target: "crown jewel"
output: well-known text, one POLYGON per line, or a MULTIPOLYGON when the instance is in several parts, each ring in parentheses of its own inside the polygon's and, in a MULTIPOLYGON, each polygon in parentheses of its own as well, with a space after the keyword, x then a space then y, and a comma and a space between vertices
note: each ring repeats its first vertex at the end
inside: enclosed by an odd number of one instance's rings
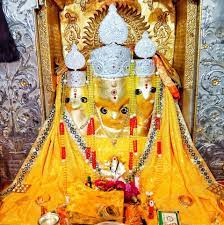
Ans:
POLYGON ((67 85, 72 88, 77 88, 85 86, 86 82, 86 76, 85 72, 81 71, 69 71, 67 75, 67 85))
POLYGON ((117 10, 114 5, 110 5, 108 13, 105 17, 100 25, 99 31, 101 40, 106 46, 93 50, 90 56, 90 62, 93 67, 94 75, 108 78, 121 77, 129 75, 129 67, 131 60, 131 54, 130 49, 117 44, 121 44, 127 40, 128 34, 128 27, 124 20, 121 16, 117 14, 117 10))
POLYGON ((71 51, 66 55, 65 60, 65 65, 70 69, 71 69, 75 70, 80 69, 85 66, 85 57, 79 52, 77 47, 75 43, 74 45, 73 43, 71 51))
POLYGON ((129 67, 131 60, 131 54, 129 49, 115 44, 114 43, 109 45, 96 49, 92 52, 90 60, 93 67, 94 73, 94 75, 104 77, 109 77, 107 78, 114 77, 121 77, 129 75, 129 67))
POLYGON ((75 71, 69 71, 67 75, 67 85, 72 88, 76 88, 84 86, 86 82, 86 79, 85 72, 81 71, 77 71, 79 69, 83 68, 85 64, 85 58, 78 50, 77 46, 74 43, 71 50, 66 56, 65 59, 65 65, 70 69, 76 70, 75 71))
POLYGON ((138 59, 136 60, 135 61, 135 74, 140 77, 143 77, 153 75, 155 72, 155 68, 156 70, 154 62, 152 59, 138 59))
POLYGON ((139 59, 135 60, 135 72, 137 76, 149 76, 155 73, 155 65, 153 60, 149 58, 155 55, 156 51, 156 46, 152 40, 148 37, 148 32, 144 32, 140 41, 136 44, 135 49, 135 54, 139 57, 144 59, 139 59))
POLYGON ((114 43, 121 44, 125 42, 127 40, 128 36, 128 27, 126 23, 122 17, 118 14, 115 5, 111 4, 109 7, 108 13, 103 20, 100 25, 99 29, 99 33, 100 41, 104 44, 109 44, 114 43))
POLYGON ((146 30, 143 34, 141 39, 137 43, 135 47, 135 53, 138 57, 146 59, 147 58, 149 58, 155 55, 157 48, 156 50, 156 46, 154 42, 150 39, 147 31, 146 30))

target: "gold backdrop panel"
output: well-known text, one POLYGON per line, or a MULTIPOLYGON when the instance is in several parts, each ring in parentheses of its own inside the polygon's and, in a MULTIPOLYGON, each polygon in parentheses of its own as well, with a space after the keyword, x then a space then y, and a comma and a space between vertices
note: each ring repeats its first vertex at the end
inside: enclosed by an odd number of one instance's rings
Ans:
POLYGON ((43 93, 43 98, 42 100, 46 117, 48 115, 53 105, 55 97, 56 80, 55 71, 56 63, 63 60, 62 51, 60 29, 60 25, 58 15, 59 10, 58 5, 55 5, 53 0, 48 0, 50 1, 46 1, 45 5, 37 11, 37 27, 38 25, 37 34, 38 40, 37 44, 38 60, 38 64, 41 84, 41 90, 43 93))
MULTIPOLYGON (((142 33, 147 29, 150 33, 152 38, 157 44, 159 51, 165 55, 168 60, 172 62, 174 53, 175 33, 175 8, 173 5, 171 0, 167 1, 157 1, 153 2, 149 0, 140 1, 134 0, 120 0, 122 1, 115 2, 118 9, 119 14, 124 17, 129 26, 129 37, 126 43, 131 48, 141 37, 142 33)), ((74 1, 67 1, 66 5, 60 15, 61 31, 62 37, 63 53, 65 56, 71 48, 72 44, 76 43, 81 51, 88 57, 89 51, 102 45, 100 44, 98 33, 98 28, 100 23, 106 14, 108 9, 109 4, 114 2, 110 0, 101 1, 91 0, 87 1, 79 0, 74 1)))

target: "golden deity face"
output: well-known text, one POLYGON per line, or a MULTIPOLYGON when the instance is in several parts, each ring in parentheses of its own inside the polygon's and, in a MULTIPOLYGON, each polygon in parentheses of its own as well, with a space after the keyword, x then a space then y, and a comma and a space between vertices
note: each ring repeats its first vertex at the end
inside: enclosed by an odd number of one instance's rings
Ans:
POLYGON ((82 86, 84 87, 74 88, 66 87, 65 94, 65 101, 66 107, 68 111, 76 110, 85 111, 87 110, 88 95, 88 91, 87 86, 82 86))
POLYGON ((85 86, 77 88, 71 88, 67 86, 66 85, 65 92, 65 106, 67 110, 70 114, 73 120, 78 127, 79 128, 84 129, 83 132, 85 129, 87 124, 88 116, 88 90, 87 86, 85 86))
POLYGON ((135 90, 137 106, 137 112, 136 112, 138 120, 138 135, 141 136, 147 136, 150 125, 151 119, 151 115, 153 110, 155 94, 156 89, 155 88, 153 84, 153 76, 149 77, 137 77, 136 84, 136 90, 135 90))
POLYGON ((113 79, 99 78, 95 78, 94 82, 95 84, 95 104, 99 122, 101 122, 104 127, 111 128, 115 130, 119 130, 129 126, 129 107, 128 109, 129 98, 127 86, 128 82, 128 78, 119 78, 113 79))
MULTIPOLYGON (((112 132, 124 129, 126 133, 128 132, 129 122, 129 100, 128 79, 130 79, 126 77, 124 78, 109 79, 101 78, 94 78, 95 90, 95 103, 97 116, 98 121, 105 127, 110 128, 112 132)), ((138 120, 138 136, 147 136, 150 125, 151 119, 151 115, 153 110, 155 94, 156 89, 153 86, 153 76, 151 77, 136 77, 136 88, 135 92, 136 96, 136 112, 138 120)))

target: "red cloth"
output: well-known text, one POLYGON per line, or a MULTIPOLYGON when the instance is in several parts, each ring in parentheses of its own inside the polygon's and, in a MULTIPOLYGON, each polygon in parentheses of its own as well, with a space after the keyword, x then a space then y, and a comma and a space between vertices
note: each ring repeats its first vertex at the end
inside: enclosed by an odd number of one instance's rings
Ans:
POLYGON ((139 191, 137 187, 135 186, 134 182, 125 183, 121 181, 114 181, 102 180, 100 179, 95 181, 95 186, 104 191, 109 191, 113 189, 119 190, 123 190, 124 192, 124 196, 125 202, 131 202, 133 197, 137 197, 138 194, 139 196, 139 191))

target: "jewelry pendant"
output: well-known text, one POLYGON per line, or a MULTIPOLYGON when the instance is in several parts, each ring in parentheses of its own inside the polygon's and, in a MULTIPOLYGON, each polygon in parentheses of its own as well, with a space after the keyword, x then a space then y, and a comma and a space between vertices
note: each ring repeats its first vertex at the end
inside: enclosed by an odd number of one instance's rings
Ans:
POLYGON ((117 139, 112 139, 112 141, 111 141, 113 146, 115 146, 117 143, 117 139))

